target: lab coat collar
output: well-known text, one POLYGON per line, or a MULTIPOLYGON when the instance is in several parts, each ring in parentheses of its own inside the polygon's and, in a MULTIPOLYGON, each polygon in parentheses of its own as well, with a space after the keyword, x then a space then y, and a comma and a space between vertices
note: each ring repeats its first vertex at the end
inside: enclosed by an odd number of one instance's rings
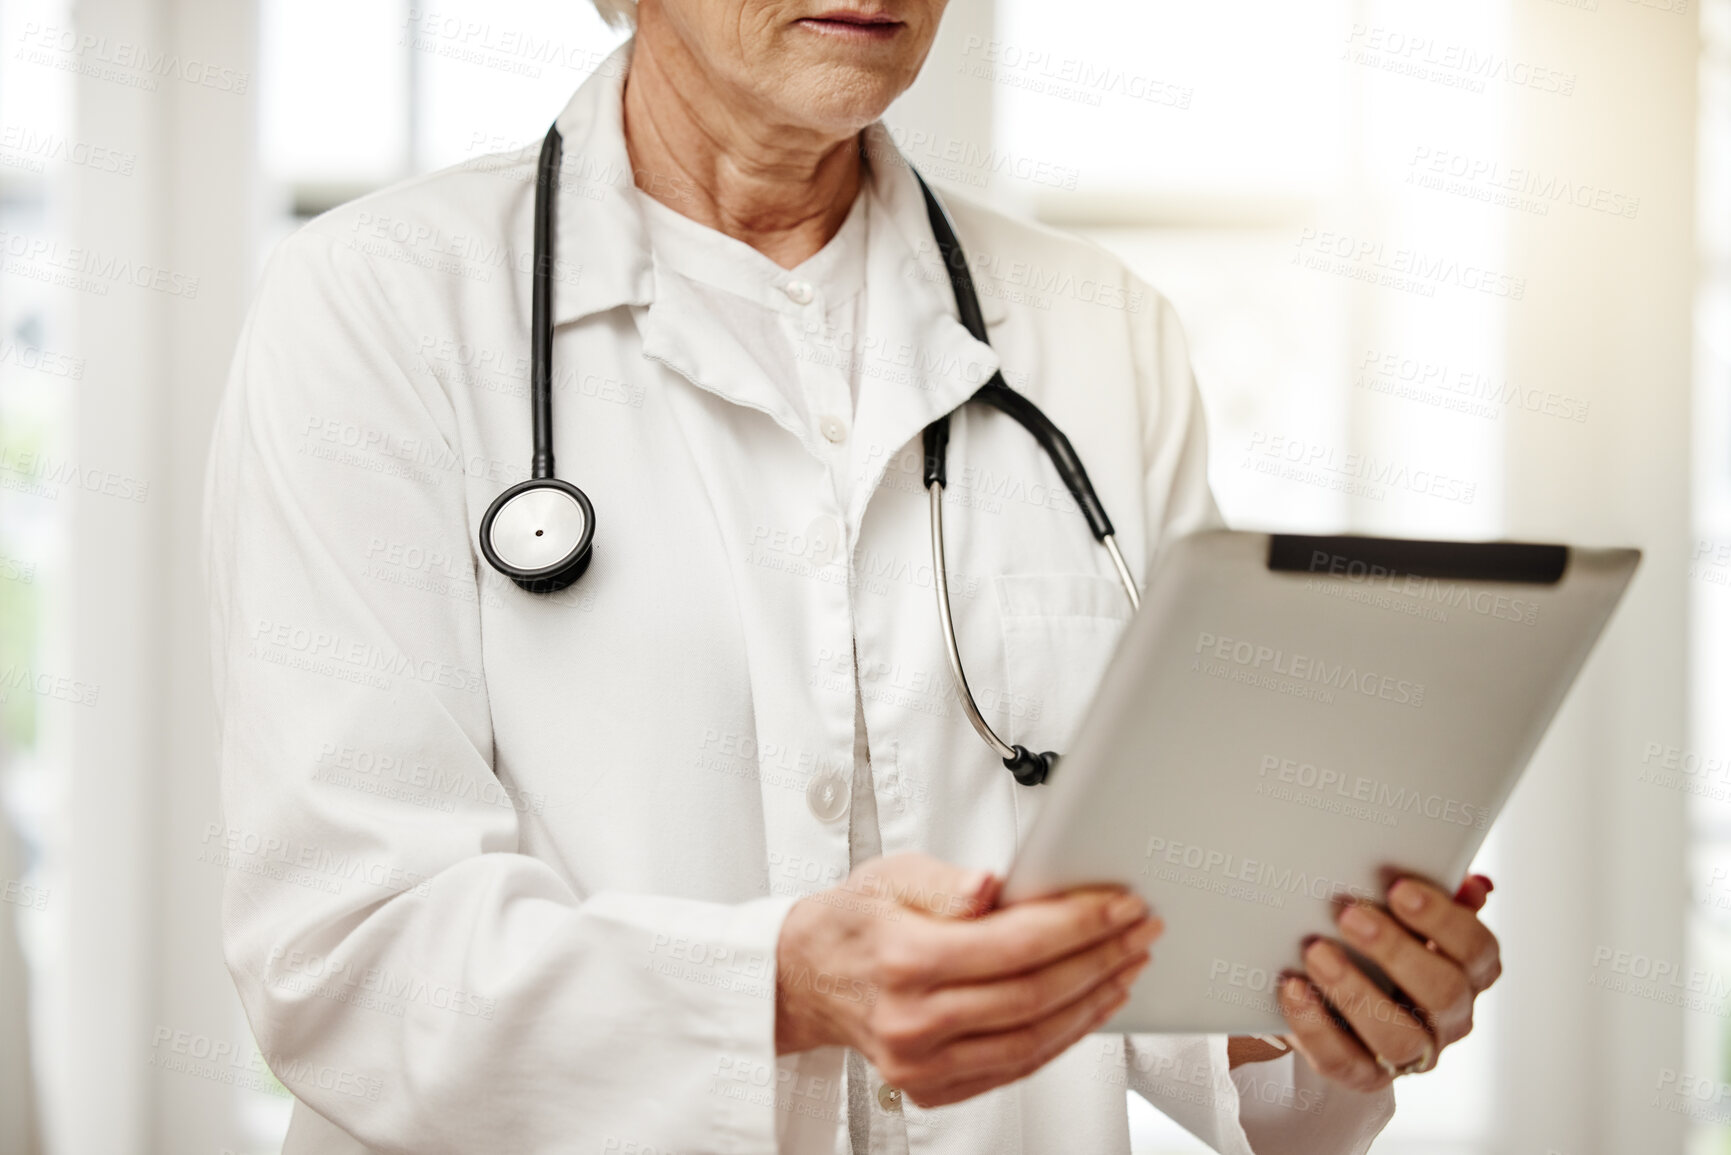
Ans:
MULTIPOLYGON (((558 266, 578 273, 560 280, 554 295, 555 324, 566 324, 620 306, 648 306, 642 322, 646 353, 669 365, 700 387, 736 403, 762 410, 820 454, 808 430, 773 383, 738 369, 748 362, 721 354, 714 327, 696 320, 674 286, 677 279, 658 275, 651 251, 623 133, 623 88, 633 43, 628 39, 580 87, 556 122, 564 139, 555 245, 558 266)), ((875 204, 867 263, 867 333, 855 348, 831 351, 860 361, 860 392, 853 434, 871 448, 848 520, 852 527, 891 458, 927 424, 964 403, 1000 367, 997 353, 962 327, 912 166, 880 122, 867 127, 862 140, 875 204)), ((988 325, 1002 322, 1005 310, 1001 299, 985 293, 980 300, 988 325)))
MULTIPOLYGON (((623 136, 623 90, 634 41, 628 40, 618 46, 576 92, 555 121, 564 140, 556 246, 559 267, 579 271, 571 284, 562 278, 554 302, 555 322, 562 325, 620 305, 647 305, 653 298, 648 236, 637 202, 639 196, 623 136)), ((881 201, 892 208, 895 227, 926 273, 943 271, 910 163, 880 121, 865 129, 864 148, 881 201)), ((1006 312, 1002 299, 989 293, 980 298, 988 325, 1002 323, 1006 312)), ((538 140, 527 154, 532 158, 539 148, 538 140)))
MULTIPOLYGON (((864 141, 878 213, 867 258, 867 334, 861 354, 860 387, 854 434, 867 449, 861 476, 856 478, 847 523, 856 535, 865 505, 885 471, 905 444, 926 426, 963 404, 1001 368, 998 354, 989 344, 975 339, 960 322, 949 277, 938 254, 921 190, 910 166, 880 122, 866 129, 864 141)), ((980 298, 988 323, 1002 319, 1001 303, 992 297, 980 298)))
POLYGON ((560 273, 553 295, 554 323, 561 326, 623 305, 647 306, 653 298, 648 236, 637 202, 638 193, 624 140, 622 97, 633 41, 627 39, 583 83, 554 122, 564 140, 555 228, 555 261, 560 273))

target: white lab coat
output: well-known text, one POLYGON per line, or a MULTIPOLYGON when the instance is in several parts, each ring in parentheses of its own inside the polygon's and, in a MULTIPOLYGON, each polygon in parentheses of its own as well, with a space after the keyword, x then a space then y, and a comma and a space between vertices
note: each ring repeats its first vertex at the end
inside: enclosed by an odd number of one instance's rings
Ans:
MULTIPOLYGON (((1203 419, 1177 319, 1164 300, 1096 247, 947 198, 973 264, 993 344, 977 343, 960 325, 913 179, 881 126, 868 131, 873 187, 891 224, 870 237, 865 339, 816 332, 797 356, 859 356, 861 391, 851 431, 869 464, 841 509, 809 423, 725 327, 648 255, 621 133, 623 50, 580 89, 558 121, 566 141, 557 234, 555 433, 559 474, 584 487, 598 510, 594 563, 577 585, 553 597, 524 594, 480 559, 476 529, 492 498, 529 472, 529 279, 534 148, 394 186, 323 216, 284 243, 272 260, 239 346, 209 465, 206 526, 225 814, 204 849, 226 865, 225 953, 264 1057, 298 1099, 285 1153, 847 1152, 842 1050, 776 1058, 773 1045, 775 944, 788 907, 847 875, 848 822, 818 816, 852 766, 857 665, 883 847, 1004 871, 1043 799, 1015 783, 967 724, 950 686, 932 589, 918 434, 997 370, 1045 409, 1081 452, 1139 580, 1166 540, 1218 520, 1206 483, 1203 419)), ((1010 741, 1063 751, 1128 613, 1109 563, 1034 441, 1008 418, 974 405, 955 417, 946 522, 958 634, 982 707, 1010 741)), ((1029 1079, 942 1110, 903 1106, 913 1155, 1127 1152, 1127 1084, 1221 1152, 1294 1155, 1361 1153, 1392 1112, 1392 1097, 1331 1089, 1293 1058, 1227 1072, 1224 1039, 1092 1036, 1029 1079)))

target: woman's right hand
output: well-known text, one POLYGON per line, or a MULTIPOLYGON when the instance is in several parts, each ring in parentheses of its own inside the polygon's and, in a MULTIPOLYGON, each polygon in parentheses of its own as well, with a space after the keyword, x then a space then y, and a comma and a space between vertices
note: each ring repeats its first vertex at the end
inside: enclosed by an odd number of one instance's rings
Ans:
POLYGON ((922 1108, 958 1102, 1029 1075, 1101 1025, 1121 1007, 1163 927, 1138 896, 1116 889, 1088 889, 992 911, 998 884, 990 875, 963 870, 924 855, 906 854, 863 862, 840 887, 804 898, 790 908, 777 949, 776 1042, 778 1055, 836 1044, 859 1050, 885 1080, 922 1108))

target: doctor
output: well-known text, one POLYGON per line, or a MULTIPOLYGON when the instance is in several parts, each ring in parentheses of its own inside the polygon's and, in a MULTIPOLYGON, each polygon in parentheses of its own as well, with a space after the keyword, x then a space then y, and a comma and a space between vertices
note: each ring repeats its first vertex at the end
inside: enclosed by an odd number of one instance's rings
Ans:
POLYGON ((970 333, 917 178, 876 119, 924 62, 944 0, 643 0, 636 32, 561 113, 543 306, 550 333, 549 473, 584 492, 592 549, 580 578, 551 592, 522 589, 481 545, 489 509, 531 475, 537 146, 402 184, 320 217, 274 255, 238 350, 207 473, 206 543, 224 774, 225 953, 264 1057, 297 1098, 285 1153, 762 1152, 1127 1153, 1126 1086, 1223 1153, 1362 1153, 1392 1113, 1391 1077, 1426 1068, 1470 1027, 1473 998, 1497 976, 1496 942, 1474 916, 1488 885, 1451 895, 1398 883, 1387 908, 1344 915, 1339 938, 1384 965, 1405 996, 1384 998, 1328 939, 1281 988, 1291 1042, 1091 1034, 1116 1010, 1163 928, 1134 898, 1101 890, 993 910, 996 883, 1044 800, 979 739, 953 676, 936 598, 921 431, 950 415, 944 514, 949 606, 982 724, 1027 750, 1064 750, 1130 611, 1115 562, 1028 429, 970 397, 998 374, 1068 434, 1113 519, 1127 578, 1140 583, 1166 540, 1219 522, 1207 485, 1202 418, 1176 316, 1159 296, 1096 248, 946 197, 984 315, 970 333))

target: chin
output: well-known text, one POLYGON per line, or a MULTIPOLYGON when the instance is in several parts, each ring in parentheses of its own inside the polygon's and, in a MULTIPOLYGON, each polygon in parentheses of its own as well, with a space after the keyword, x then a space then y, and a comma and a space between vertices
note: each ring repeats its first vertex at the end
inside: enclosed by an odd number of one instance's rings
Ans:
POLYGON ((882 70, 857 66, 831 64, 810 69, 792 89, 785 111, 795 121, 842 136, 856 132, 877 120, 914 77, 914 70, 882 70))

